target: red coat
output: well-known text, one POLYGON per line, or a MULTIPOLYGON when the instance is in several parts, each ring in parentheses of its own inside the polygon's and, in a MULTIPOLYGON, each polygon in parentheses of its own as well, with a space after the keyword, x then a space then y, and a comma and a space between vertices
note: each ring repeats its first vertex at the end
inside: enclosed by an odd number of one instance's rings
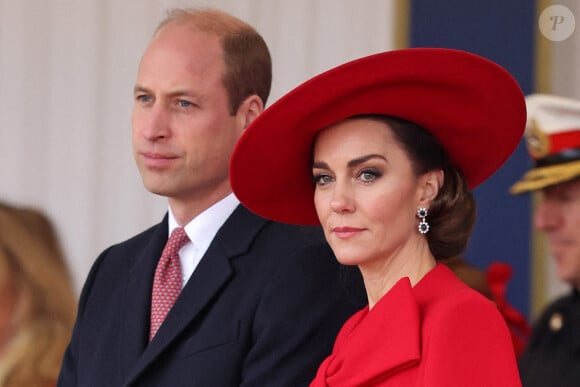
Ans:
POLYGON ((311 387, 415 386, 428 387, 521 386, 513 347, 505 321, 492 303, 458 279, 446 266, 439 264, 412 288, 408 278, 401 279, 370 311, 366 308, 358 312, 345 323, 336 340, 333 352, 321 365, 311 387))

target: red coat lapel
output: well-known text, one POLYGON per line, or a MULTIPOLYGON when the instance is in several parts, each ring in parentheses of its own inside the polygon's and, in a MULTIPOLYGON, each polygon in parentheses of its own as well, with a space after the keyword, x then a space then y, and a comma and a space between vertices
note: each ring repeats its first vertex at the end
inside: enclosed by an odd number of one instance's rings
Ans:
POLYGON ((378 302, 372 310, 365 309, 353 316, 345 325, 337 338, 333 352, 322 364, 315 380, 311 386, 355 386, 368 385, 385 379, 395 373, 418 364, 420 360, 420 350, 421 324, 419 307, 413 295, 413 291, 408 278, 403 278, 378 302))

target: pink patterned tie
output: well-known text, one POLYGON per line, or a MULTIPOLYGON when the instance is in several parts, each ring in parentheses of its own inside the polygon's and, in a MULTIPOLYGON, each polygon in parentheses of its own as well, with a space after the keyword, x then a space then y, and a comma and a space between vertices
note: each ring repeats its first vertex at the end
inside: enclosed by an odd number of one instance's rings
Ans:
POLYGON ((160 259, 156 268, 153 284, 152 295, 150 333, 149 340, 151 341, 181 292, 182 286, 182 271, 178 251, 190 240, 182 227, 174 229, 164 248, 160 259))

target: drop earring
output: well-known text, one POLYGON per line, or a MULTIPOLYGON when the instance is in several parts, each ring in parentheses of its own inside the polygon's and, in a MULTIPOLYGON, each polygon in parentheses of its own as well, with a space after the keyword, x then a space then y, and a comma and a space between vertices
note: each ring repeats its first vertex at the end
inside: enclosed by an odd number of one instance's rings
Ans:
POLYGON ((427 209, 424 207, 422 207, 417 210, 416 215, 420 220, 419 224, 418 225, 418 229, 419 233, 424 234, 426 234, 429 230, 429 225, 426 220, 428 213, 427 209))

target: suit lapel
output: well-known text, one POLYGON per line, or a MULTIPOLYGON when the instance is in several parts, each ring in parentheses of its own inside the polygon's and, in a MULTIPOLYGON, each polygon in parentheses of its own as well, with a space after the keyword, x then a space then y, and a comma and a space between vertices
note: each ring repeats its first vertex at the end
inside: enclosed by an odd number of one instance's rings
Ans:
MULTIPOLYGON (((259 230, 267 221, 251 213, 244 208, 239 206, 225 223, 219 231, 171 310, 152 342, 146 347, 142 355, 134 365, 128 375, 126 386, 133 381, 178 338, 181 332, 189 326, 191 322, 202 314, 204 309, 218 294, 233 274, 229 259, 247 251, 252 241, 259 230)), ((151 284, 137 286, 150 297, 151 285, 151 284)), ((143 304, 134 306, 136 313, 141 313, 136 308, 143 308, 143 304)), ((148 298, 145 309, 148 311, 150 307, 150 301, 148 298)), ((149 274, 151 283, 154 269, 149 274)), ((146 323, 148 330, 149 326, 148 315, 146 323)), ((167 230, 164 237, 167 238, 167 230)))
POLYGON ((122 329, 120 348, 120 362, 122 370, 129 370, 145 350, 148 343, 152 282, 156 265, 168 237, 167 214, 163 221, 154 227, 145 246, 140 252, 136 252, 137 256, 126 283, 121 320, 121 331, 122 329))

